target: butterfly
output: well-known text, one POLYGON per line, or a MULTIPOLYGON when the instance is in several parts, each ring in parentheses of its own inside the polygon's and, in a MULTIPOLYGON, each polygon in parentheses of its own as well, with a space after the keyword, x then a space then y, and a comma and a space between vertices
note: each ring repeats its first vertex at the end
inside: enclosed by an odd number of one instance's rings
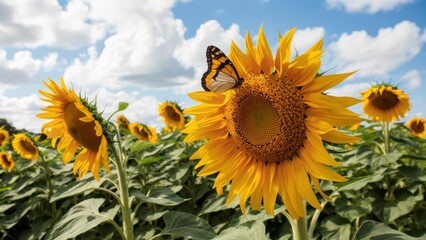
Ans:
POLYGON ((204 73, 202 79, 201 78, 202 86, 205 91, 212 92, 220 93, 239 86, 243 83, 244 79, 240 77, 234 65, 228 57, 218 48, 214 46, 208 46, 207 49, 206 54, 208 66, 208 70, 204 73))

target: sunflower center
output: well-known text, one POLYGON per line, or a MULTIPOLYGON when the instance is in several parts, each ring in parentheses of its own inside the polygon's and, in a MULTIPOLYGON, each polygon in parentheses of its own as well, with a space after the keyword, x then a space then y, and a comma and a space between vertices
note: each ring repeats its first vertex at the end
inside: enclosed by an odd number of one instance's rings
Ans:
POLYGON ((96 135, 95 125, 94 121, 86 122, 79 119, 87 116, 76 107, 75 103, 71 102, 64 109, 64 120, 66 124, 68 133, 82 146, 90 150, 97 151, 99 148, 101 141, 101 136, 96 135))
POLYGON ((169 119, 173 120, 171 121, 179 122, 180 120, 180 116, 172 106, 167 106, 166 105, 165 110, 169 119))
POLYGON ((6 138, 6 136, 4 134, 0 133, 0 143, 2 143, 6 138))
POLYGON ((385 90, 384 90, 382 94, 378 93, 375 93, 371 94, 369 98, 373 106, 383 110, 387 110, 392 108, 396 106, 399 100, 397 96, 397 95, 392 92, 385 90))
POLYGON ((1 156, 3 164, 5 164, 5 167, 6 169, 10 167, 11 163, 12 162, 8 160, 10 159, 6 156, 8 155, 3 154, 1 156))
POLYGON ((425 129, 424 124, 421 122, 417 121, 415 122, 411 125, 411 129, 416 133, 423 133, 425 129))
POLYGON ((256 76, 250 76, 243 85, 236 89, 235 94, 232 95, 225 108, 225 115, 227 122, 228 131, 239 147, 243 149, 250 155, 256 159, 267 162, 279 162, 285 160, 290 160, 296 155, 306 139, 304 119, 305 117, 305 105, 303 102, 303 97, 298 88, 291 85, 290 81, 286 79, 278 79, 276 75, 269 76, 260 75, 256 76))
POLYGON ((32 143, 24 140, 19 142, 21 143, 20 144, 22 148, 23 149, 27 152, 32 154, 37 152, 37 150, 32 143))

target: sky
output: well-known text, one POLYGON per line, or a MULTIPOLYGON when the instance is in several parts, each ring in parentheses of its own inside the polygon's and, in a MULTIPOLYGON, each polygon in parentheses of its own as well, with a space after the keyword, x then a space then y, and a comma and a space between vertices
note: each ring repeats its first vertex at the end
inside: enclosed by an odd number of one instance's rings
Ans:
MULTIPOLYGON (((358 72, 339 85, 328 91, 330 95, 360 97, 359 93, 367 89, 374 83, 389 82, 396 85, 410 96, 412 107, 404 120, 414 116, 426 117, 426 10, 426 1, 421 0, 214 0, 49 0, 0 0, 0 118, 5 118, 16 127, 39 133, 46 120, 35 117, 48 104, 40 100, 39 90, 47 90, 42 81, 50 78, 58 82, 62 76, 68 87, 73 87, 76 92, 91 99, 96 98, 99 109, 106 118, 117 109, 118 103, 123 101, 131 104, 123 113, 130 121, 155 126, 158 131, 164 126, 158 114, 158 105, 165 101, 175 101, 185 108, 196 104, 186 95, 190 92, 202 90, 201 78, 207 67, 205 53, 207 45, 215 45, 228 54, 232 40, 244 51, 244 39, 248 31, 256 43, 259 28, 262 24, 273 53, 277 47, 278 33, 284 34, 293 27, 297 28, 292 47, 295 52, 302 53, 322 37, 324 41, 324 52, 321 70, 331 74, 358 70, 358 72)), ((361 104, 351 109, 361 114, 361 104)))

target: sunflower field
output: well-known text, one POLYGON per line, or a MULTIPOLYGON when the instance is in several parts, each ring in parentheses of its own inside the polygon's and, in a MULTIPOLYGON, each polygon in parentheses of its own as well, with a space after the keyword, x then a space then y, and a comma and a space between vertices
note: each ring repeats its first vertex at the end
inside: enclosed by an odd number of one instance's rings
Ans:
POLYGON ((46 120, 39 134, 15 128, 12 123, 0 118, 0 239, 204 239, 426 239, 426 210, 425 193, 426 171, 426 120, 418 116, 405 122, 401 120, 410 109, 410 98, 404 91, 389 83, 378 83, 360 93, 361 99, 331 96, 326 92, 356 72, 328 74, 319 71, 323 51, 321 39, 304 53, 291 58, 291 44, 295 29, 279 37, 277 51, 274 58, 261 26, 257 46, 253 44, 251 36, 247 33, 245 52, 233 43, 228 56, 212 45, 207 50, 208 71, 201 77, 204 90, 187 94, 198 104, 185 109, 175 102, 167 101, 157 107, 164 124, 161 128, 135 122, 120 113, 132 103, 121 102, 113 114, 106 116, 96 102, 78 94, 61 79, 44 81, 46 88, 39 91, 41 99, 47 104, 36 117, 46 120), (361 103, 364 116, 348 109, 361 103))

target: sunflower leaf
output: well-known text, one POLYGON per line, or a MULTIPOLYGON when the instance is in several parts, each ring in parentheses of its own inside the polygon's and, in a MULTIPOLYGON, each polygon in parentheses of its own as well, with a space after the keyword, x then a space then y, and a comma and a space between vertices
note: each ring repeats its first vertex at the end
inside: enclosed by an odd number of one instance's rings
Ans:
POLYGON ((130 194, 131 196, 135 196, 137 198, 145 202, 158 205, 165 206, 175 206, 189 200, 181 197, 173 192, 172 190, 166 188, 164 189, 154 189, 150 191, 148 195, 143 194, 141 191, 135 189, 131 189, 130 194))
POLYGON ((393 229, 382 223, 370 220, 366 220, 357 231, 354 236, 353 240, 370 239, 384 240, 387 239, 404 239, 411 240, 417 239, 410 236, 406 234, 393 229))
POLYGON ((119 102, 119 104, 118 111, 122 111, 126 109, 127 109, 127 108, 129 105, 129 103, 125 102, 119 102))
POLYGON ((371 182, 375 182, 379 181, 384 177, 383 173, 384 173, 386 169, 382 169, 374 174, 366 176, 358 177, 354 177, 350 178, 347 182, 340 183, 336 183, 335 186, 337 187, 336 191, 354 190, 358 190, 362 188, 366 185, 371 182))
POLYGON ((107 221, 112 221, 118 211, 119 206, 117 205, 106 212, 99 213, 100 206, 104 203, 105 199, 101 199, 91 198, 92 199, 87 199, 79 203, 73 207, 56 223, 48 234, 47 233, 46 239, 66 239, 73 238, 94 228, 100 224, 107 221))
POLYGON ((223 231, 220 235, 213 239, 217 240, 234 239, 236 240, 239 239, 243 240, 258 239, 268 239, 265 235, 265 226, 262 221, 257 220, 259 221, 249 221, 235 227, 228 228, 223 231))
POLYGON ((163 230, 162 235, 175 235, 183 237, 190 237, 196 240, 199 239, 211 239, 217 236, 214 231, 206 221, 199 217, 188 213, 175 211, 171 211, 163 215, 163 219, 166 225, 163 230))
POLYGON ((90 177, 86 179, 79 182, 75 185, 71 187, 68 185, 66 185, 62 188, 61 188, 51 197, 50 202, 52 203, 58 200, 66 198, 77 195, 89 190, 92 190, 99 187, 106 180, 103 178, 101 178, 100 181, 95 181, 90 177))

